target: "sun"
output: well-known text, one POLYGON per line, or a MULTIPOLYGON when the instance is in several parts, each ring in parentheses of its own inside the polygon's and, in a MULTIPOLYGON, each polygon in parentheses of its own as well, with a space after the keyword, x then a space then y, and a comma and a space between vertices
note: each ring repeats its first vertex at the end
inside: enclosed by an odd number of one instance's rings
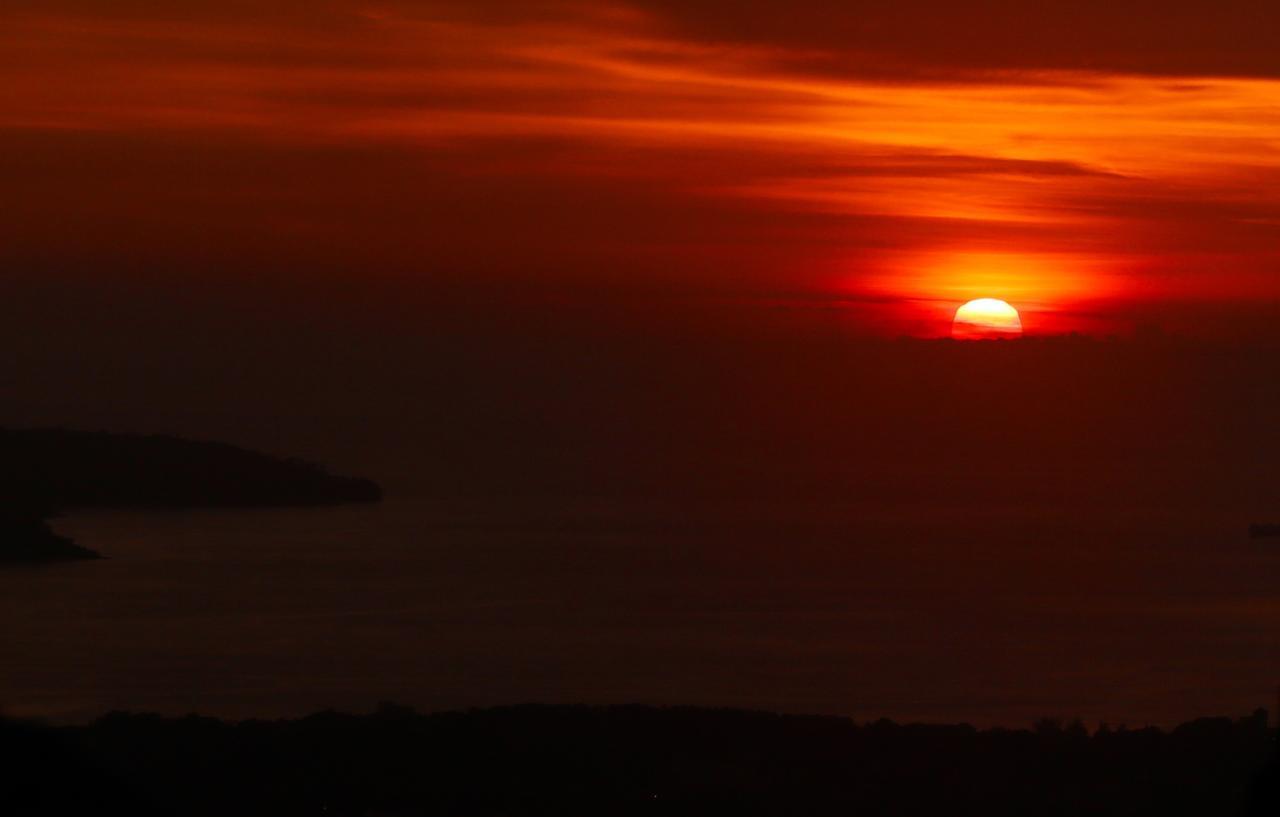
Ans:
POLYGON ((952 338, 965 340, 981 339, 1015 338, 1021 336, 1023 329, 1018 311, 1005 301, 992 298, 983 298, 966 302, 956 311, 952 328, 952 338))

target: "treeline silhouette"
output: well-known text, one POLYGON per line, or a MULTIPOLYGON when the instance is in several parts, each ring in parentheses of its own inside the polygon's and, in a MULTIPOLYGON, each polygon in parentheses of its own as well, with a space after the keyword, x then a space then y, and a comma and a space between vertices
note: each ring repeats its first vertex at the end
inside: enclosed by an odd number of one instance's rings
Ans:
POLYGON ((27 430, 0 429, 0 494, 11 502, 65 509, 84 506, 119 507, 315 506, 379 500, 382 494, 378 484, 366 479, 332 475, 317 465, 301 460, 280 458, 221 443, 189 440, 170 436, 126 434, 49 429, 27 430))
POLYGON ((427 715, 386 703, 375 714, 360 716, 326 712, 295 720, 229 722, 200 717, 173 718, 113 713, 88 726, 51 728, 13 721, 0 722, 0 751, 8 760, 9 795, 33 805, 32 813, 85 813, 127 809, 134 814, 229 815, 697 815, 724 813, 784 815, 1221 815, 1277 813, 1274 738, 1263 711, 1242 719, 1203 718, 1172 729, 1097 729, 1046 721, 1029 730, 978 730, 968 726, 898 725, 887 720, 860 726, 846 719, 690 708, 527 706, 427 715))

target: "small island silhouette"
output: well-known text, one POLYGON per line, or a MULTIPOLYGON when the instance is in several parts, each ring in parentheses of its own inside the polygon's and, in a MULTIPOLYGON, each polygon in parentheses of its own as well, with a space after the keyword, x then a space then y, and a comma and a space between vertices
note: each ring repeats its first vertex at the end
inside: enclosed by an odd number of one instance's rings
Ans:
POLYGON ((356 502, 375 502, 383 498, 380 486, 369 479, 332 475, 319 465, 301 460, 276 457, 223 443, 192 440, 169 436, 45 429, 22 430, 0 428, 0 563, 29 563, 96 558, 100 555, 55 533, 46 521, 57 511, 79 508, 179 508, 324 506, 356 502))

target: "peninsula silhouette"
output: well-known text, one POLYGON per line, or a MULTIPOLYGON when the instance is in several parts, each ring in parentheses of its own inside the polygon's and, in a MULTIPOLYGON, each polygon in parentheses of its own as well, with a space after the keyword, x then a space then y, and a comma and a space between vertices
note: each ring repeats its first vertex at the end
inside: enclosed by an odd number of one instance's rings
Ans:
POLYGON ((202 508, 318 506, 381 500, 381 486, 366 478, 332 475, 321 466, 302 460, 272 456, 223 443, 191 440, 179 437, 49 429, 18 430, 0 429, 0 533, 0 563, 24 563, 95 558, 99 555, 54 532, 46 520, 57 512, 79 508, 202 508))

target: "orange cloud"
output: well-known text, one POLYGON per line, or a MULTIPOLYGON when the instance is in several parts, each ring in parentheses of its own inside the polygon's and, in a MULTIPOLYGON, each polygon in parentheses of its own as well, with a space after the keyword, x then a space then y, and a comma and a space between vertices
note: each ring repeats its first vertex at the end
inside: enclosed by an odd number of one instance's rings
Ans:
MULTIPOLYGON (((418 190, 388 193, 396 201, 434 213, 448 211, 457 185, 477 184, 492 192, 489 232, 520 234, 547 214, 501 207, 505 191, 523 185, 544 191, 546 207, 604 195, 618 214, 596 207, 597 229, 575 239, 569 226, 532 227, 554 255, 555 245, 680 267, 691 280, 731 290, 734 265, 759 266, 771 292, 816 291, 944 304, 982 295, 1022 299, 1030 313, 1062 311, 1118 297, 1280 297, 1280 256, 1275 248, 1280 202, 1265 179, 1280 180, 1280 156, 1274 135, 1280 79, 1183 77, 1057 70, 973 70, 953 78, 818 73, 799 69, 811 56, 800 45, 693 40, 663 15, 630 7, 539 6, 523 14, 498 5, 480 14, 452 4, 333 3, 310 18, 207 8, 182 19, 156 17, 143 4, 128 14, 105 15, 84 4, 54 15, 32 5, 6 16, 0 36, 0 139, 35 134, 131 135, 153 142, 235 144, 242 153, 287 150, 393 155, 404 167, 429 169, 418 190), (672 227, 651 200, 665 200, 696 228, 672 227)), ((217 222, 234 220, 238 193, 195 161, 191 172, 208 191, 199 216, 217 222)), ((351 174, 343 171, 332 189, 309 183, 289 222, 304 230, 316 218, 315 197, 350 197, 351 174)), ((439 253, 457 235, 469 236, 450 258, 487 251, 466 226, 432 238, 439 253)), ((414 233, 391 238, 353 212, 346 228, 385 243, 414 242, 414 233)), ((137 184, 148 189, 147 157, 138 156, 137 184)))

